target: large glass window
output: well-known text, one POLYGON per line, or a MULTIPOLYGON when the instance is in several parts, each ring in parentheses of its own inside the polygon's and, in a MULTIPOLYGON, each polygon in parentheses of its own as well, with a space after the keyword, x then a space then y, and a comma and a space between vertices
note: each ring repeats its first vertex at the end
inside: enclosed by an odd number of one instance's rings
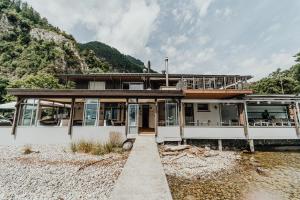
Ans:
POLYGON ((34 99, 27 99, 29 100, 25 100, 25 102, 21 104, 21 111, 19 121, 19 125, 24 126, 35 126, 36 124, 36 120, 38 100, 34 99))
POLYGON ((99 107, 99 103, 98 99, 86 99, 84 109, 84 126, 96 126, 98 121, 99 107))
POLYGON ((166 115, 165 113, 166 119, 166 126, 173 126, 178 125, 178 116, 177 103, 166 103, 165 105, 165 109, 166 115))

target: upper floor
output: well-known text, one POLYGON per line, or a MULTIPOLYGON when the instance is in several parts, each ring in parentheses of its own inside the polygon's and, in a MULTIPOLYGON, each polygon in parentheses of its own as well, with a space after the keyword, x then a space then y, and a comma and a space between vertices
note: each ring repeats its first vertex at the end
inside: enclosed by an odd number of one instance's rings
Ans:
POLYGON ((248 80, 252 78, 251 76, 231 75, 206 75, 184 74, 170 74, 148 73, 106 73, 102 74, 69 74, 59 75, 59 78, 64 82, 72 81, 75 82, 75 88, 78 89, 103 90, 110 90, 114 89, 123 90, 158 90, 162 89, 175 90, 187 90, 191 89, 196 90, 225 89, 233 89, 240 90, 244 89, 244 87, 248 80))

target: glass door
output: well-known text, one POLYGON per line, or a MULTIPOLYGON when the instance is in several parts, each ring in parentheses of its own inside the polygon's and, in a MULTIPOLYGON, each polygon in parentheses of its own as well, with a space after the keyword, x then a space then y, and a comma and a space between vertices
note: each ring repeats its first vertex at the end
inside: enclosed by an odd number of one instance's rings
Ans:
POLYGON ((138 117, 139 105, 137 104, 129 104, 128 107, 128 134, 138 134, 138 117))

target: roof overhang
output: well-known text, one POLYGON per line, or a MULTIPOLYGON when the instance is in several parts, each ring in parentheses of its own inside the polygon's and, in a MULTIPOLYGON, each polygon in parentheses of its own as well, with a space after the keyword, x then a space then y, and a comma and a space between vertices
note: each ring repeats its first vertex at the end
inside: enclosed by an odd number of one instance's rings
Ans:
POLYGON ((246 95, 252 94, 254 92, 251 90, 244 90, 226 89, 214 89, 208 90, 210 89, 205 90, 193 89, 187 89, 189 90, 184 90, 183 93, 185 94, 185 98, 190 99, 228 99, 238 97, 242 97, 246 95))
POLYGON ((98 90, 76 89, 8 89, 8 93, 15 96, 23 98, 147 98, 145 99, 152 98, 182 98, 185 96, 181 90, 98 90))

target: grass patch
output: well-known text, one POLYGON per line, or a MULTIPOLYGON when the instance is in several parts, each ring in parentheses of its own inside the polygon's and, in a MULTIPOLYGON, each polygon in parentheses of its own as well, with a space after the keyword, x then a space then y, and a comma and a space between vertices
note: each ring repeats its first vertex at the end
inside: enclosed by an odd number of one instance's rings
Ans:
POLYGON ((93 154, 94 155, 102 155, 107 154, 113 152, 117 153, 121 153, 123 152, 122 145, 122 139, 120 138, 120 134, 119 134, 115 132, 111 132, 110 134, 109 141, 105 143, 99 143, 91 141, 88 141, 82 140, 76 143, 71 143, 70 146, 71 151, 75 153, 76 152, 93 154))
POLYGON ((25 146, 24 146, 23 150, 23 154, 25 154, 25 155, 33 153, 31 146, 27 145, 25 146))

